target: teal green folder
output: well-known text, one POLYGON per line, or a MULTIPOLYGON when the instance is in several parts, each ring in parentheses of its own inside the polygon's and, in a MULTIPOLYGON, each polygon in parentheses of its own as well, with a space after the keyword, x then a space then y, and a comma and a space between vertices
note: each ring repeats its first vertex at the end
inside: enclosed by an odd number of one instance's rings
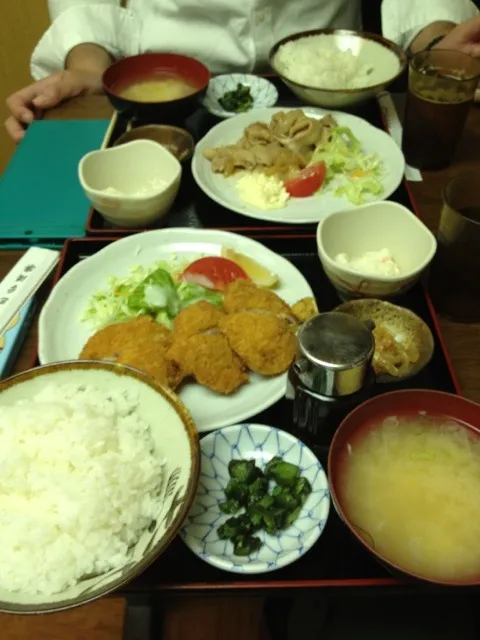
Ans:
POLYGON ((84 194, 78 179, 78 164, 83 155, 100 147, 109 124, 109 120, 39 120, 30 125, 24 138, 18 147, 0 180, 0 248, 27 247, 33 244, 53 246, 62 243, 65 238, 84 236, 86 221, 90 205, 84 194))

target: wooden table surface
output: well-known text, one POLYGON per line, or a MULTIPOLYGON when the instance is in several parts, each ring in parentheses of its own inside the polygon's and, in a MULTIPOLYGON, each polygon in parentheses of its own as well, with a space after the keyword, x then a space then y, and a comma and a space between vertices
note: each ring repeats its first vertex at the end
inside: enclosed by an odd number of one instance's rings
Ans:
MULTIPOLYGON (((448 180, 462 170, 476 167, 480 169, 480 107, 473 107, 454 162, 448 169, 437 172, 423 173, 424 181, 410 184, 421 218, 434 232, 437 228, 441 209, 441 192, 448 180)), ((467 324, 455 323, 440 317, 440 323, 451 359, 464 395, 480 403, 480 324, 467 324)), ((112 110, 106 98, 102 96, 78 98, 62 105, 46 115, 50 119, 87 118, 107 118, 111 116, 112 110)), ((15 371, 21 371, 30 366, 32 355, 36 346, 37 330, 33 325, 15 366, 15 371)), ((0 277, 4 276, 21 254, 17 251, 0 252, 0 277)))

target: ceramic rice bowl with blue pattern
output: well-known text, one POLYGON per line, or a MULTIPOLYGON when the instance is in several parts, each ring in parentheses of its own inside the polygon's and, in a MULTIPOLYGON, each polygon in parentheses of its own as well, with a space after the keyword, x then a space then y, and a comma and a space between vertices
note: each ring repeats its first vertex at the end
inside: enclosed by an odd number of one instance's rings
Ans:
POLYGON ((227 111, 221 106, 219 101, 227 92, 236 90, 238 85, 248 86, 253 100, 253 104, 249 110, 274 106, 277 102, 278 98, 278 92, 274 84, 265 78, 249 74, 227 74, 217 76, 211 79, 203 102, 204 107, 211 113, 220 118, 224 119, 238 115, 238 112, 227 111))
POLYGON ((204 561, 218 568, 232 572, 250 574, 262 573, 279 569, 295 561, 303 555, 316 543, 323 531, 329 514, 330 498, 327 478, 321 464, 309 448, 292 435, 272 427, 258 424, 240 424, 212 432, 200 440, 201 456, 201 473, 195 500, 180 535, 189 548, 204 561), (299 467, 301 475, 310 482, 312 490, 294 523, 288 528, 270 536, 264 530, 254 533, 262 542, 261 548, 250 556, 235 556, 233 552, 233 542, 219 538, 217 528, 233 516, 222 513, 219 506, 225 499, 224 490, 229 480, 228 464, 233 459, 255 460, 256 466, 264 470, 268 462, 276 456, 299 467))

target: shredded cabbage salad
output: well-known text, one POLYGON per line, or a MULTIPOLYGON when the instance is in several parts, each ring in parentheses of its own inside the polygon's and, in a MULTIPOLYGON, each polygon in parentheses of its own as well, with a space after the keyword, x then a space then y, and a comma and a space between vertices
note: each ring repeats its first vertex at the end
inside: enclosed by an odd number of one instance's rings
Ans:
POLYGON ((81 320, 90 323, 97 329, 102 328, 110 324, 127 321, 143 315, 149 315, 157 321, 171 328, 173 320, 180 310, 200 300, 206 300, 218 306, 221 305, 223 297, 221 293, 207 289, 201 286, 181 281, 180 276, 184 268, 190 261, 183 265, 165 261, 158 261, 149 268, 133 265, 127 278, 109 277, 107 289, 95 292, 89 301, 81 320))
MULTIPOLYGON (((384 171, 382 161, 378 154, 367 154, 363 152, 359 141, 348 127, 338 127, 332 129, 331 138, 328 142, 319 143, 316 148, 309 164, 324 162, 326 166, 326 175, 324 186, 331 185, 335 196, 345 195, 349 201, 356 205, 362 205, 366 200, 368 195, 380 195, 384 190, 381 178, 384 171)), ((322 194, 322 189, 318 192, 322 194)))

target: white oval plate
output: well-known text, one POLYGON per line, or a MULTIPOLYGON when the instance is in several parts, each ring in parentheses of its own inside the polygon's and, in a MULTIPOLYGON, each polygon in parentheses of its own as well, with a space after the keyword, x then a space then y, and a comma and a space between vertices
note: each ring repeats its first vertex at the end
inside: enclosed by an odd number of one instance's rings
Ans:
MULTIPOLYGON (((236 176, 226 178, 221 174, 212 173, 210 162, 202 156, 205 149, 233 144, 242 136, 245 128, 256 121, 269 123, 274 113, 290 110, 276 107, 256 109, 221 122, 210 130, 197 144, 192 161, 192 169, 195 180, 204 193, 223 207, 248 217, 272 222, 297 224, 314 223, 320 221, 325 215, 336 211, 357 208, 345 196, 337 197, 327 191, 308 198, 291 198, 282 209, 263 210, 252 207, 241 199, 235 188, 236 176)), ((405 169, 405 161, 402 151, 389 135, 360 118, 346 113, 305 106, 300 108, 310 117, 319 118, 331 113, 340 125, 349 127, 360 142, 365 153, 376 153, 382 158, 385 170, 382 180, 384 191, 380 196, 372 196, 365 202, 371 202, 387 199, 396 189, 402 180, 405 169)))
MULTIPOLYGON (((149 266, 159 260, 168 260, 175 256, 180 260, 193 260, 202 255, 220 255, 222 246, 228 246, 256 260, 279 277, 279 286, 276 291, 287 303, 291 304, 302 298, 314 295, 311 288, 301 273, 287 260, 271 251, 260 243, 246 237, 222 231, 174 228, 153 231, 133 235, 114 242, 93 256, 81 262, 68 271, 53 289, 42 310, 39 320, 39 360, 43 364, 77 358, 86 341, 96 331, 87 323, 80 321, 90 298, 95 291, 107 287, 109 276, 126 277, 133 265, 149 266)), ((184 384, 179 395, 191 414, 199 432, 209 431, 247 419, 266 409, 284 396, 286 387, 286 374, 273 377, 264 377, 250 372, 250 382, 230 396, 219 395, 195 383, 184 384)))
POLYGON ((329 514, 330 498, 327 478, 322 466, 310 449, 291 434, 269 426, 254 424, 239 424, 217 431, 200 440, 201 456, 201 467, 199 483, 195 500, 180 535, 189 548, 204 561, 223 570, 246 574, 263 573, 279 569, 295 561, 309 550, 316 542, 324 529, 329 514), (228 464, 231 459, 255 459, 257 466, 263 469, 271 458, 277 455, 285 460, 300 467, 302 475, 307 478, 312 486, 312 491, 293 525, 275 536, 268 535, 263 531, 256 533, 263 543, 259 551, 247 557, 234 556, 232 542, 218 539, 217 528, 231 517, 220 512, 219 505, 225 498, 223 491, 229 479, 228 464))

